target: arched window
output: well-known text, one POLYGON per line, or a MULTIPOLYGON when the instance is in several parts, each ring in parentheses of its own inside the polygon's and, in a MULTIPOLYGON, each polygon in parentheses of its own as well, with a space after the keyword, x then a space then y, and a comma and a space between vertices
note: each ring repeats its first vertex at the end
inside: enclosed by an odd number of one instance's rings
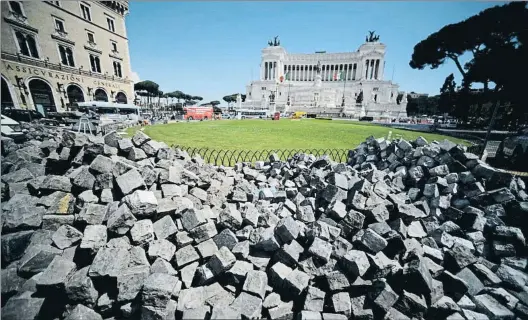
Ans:
POLYGON ((126 95, 122 92, 118 92, 115 97, 116 102, 121 104, 125 104, 127 103, 127 99, 126 95))
POLYGON ((108 102, 108 96, 106 92, 102 89, 96 89, 94 95, 94 100, 97 101, 101 101, 108 102))
POLYGON ((5 79, 1 77, 1 97, 0 95, 1 101, 1 105, 2 109, 6 107, 10 108, 14 107, 13 99, 7 83, 5 79))
POLYGON ((38 79, 34 79, 29 82, 29 88, 35 108, 38 109, 40 105, 46 112, 56 112, 57 110, 56 106, 54 101, 53 92, 51 88, 47 83, 42 80, 38 79))
POLYGON ((70 84, 67 88, 67 96, 70 104, 72 104, 85 101, 84 95, 80 87, 74 84, 70 84))

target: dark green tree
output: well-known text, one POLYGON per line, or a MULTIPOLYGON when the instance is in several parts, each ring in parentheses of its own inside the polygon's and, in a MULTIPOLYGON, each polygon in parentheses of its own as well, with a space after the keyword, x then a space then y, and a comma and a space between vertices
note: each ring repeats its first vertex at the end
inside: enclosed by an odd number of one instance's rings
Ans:
MULTIPOLYGON (((527 67, 526 51, 526 45, 528 25, 528 10, 526 2, 513 2, 506 4, 486 9, 478 14, 458 23, 448 25, 429 36, 415 46, 410 63, 411 68, 420 69, 427 67, 435 69, 449 60, 453 61, 462 77, 462 90, 458 93, 456 107, 469 109, 468 101, 476 98, 478 107, 471 113, 481 114, 484 98, 490 97, 489 93, 490 87, 493 87, 493 100, 499 101, 502 92, 509 93, 519 92, 519 80, 512 81, 512 71, 511 66, 515 65, 516 72, 524 73, 527 67), (473 95, 470 89, 473 83, 481 83, 483 87, 483 95, 473 95), (466 54, 470 56, 469 61, 463 66, 460 60, 461 56, 466 54)), ((457 115, 467 118, 470 111, 455 110, 457 115)), ((512 101, 517 97, 510 97, 512 101)))
POLYGON ((217 106, 213 106, 213 112, 216 114, 220 114, 222 113, 222 109, 221 108, 217 106))
POLYGON ((211 101, 210 104, 214 106, 212 107, 214 107, 218 106, 221 102, 217 100, 213 100, 215 101, 211 101))
POLYGON ((176 90, 171 93, 176 100, 177 98, 177 102, 179 103, 181 102, 179 101, 183 99, 185 94, 181 91, 176 90))
POLYGON ((231 109, 231 103, 236 102, 236 96, 233 96, 232 94, 230 95, 224 96, 222 99, 228 104, 228 108, 231 109))
POLYGON ((144 91, 148 93, 150 95, 148 95, 149 105, 151 101, 151 97, 152 97, 156 96, 159 89, 159 85, 158 84, 154 82, 149 80, 145 80, 134 84, 134 91, 144 91))
POLYGON ((441 113, 453 114, 455 107, 456 95, 456 83, 454 80, 454 76, 452 73, 445 79, 444 83, 440 89, 440 94, 438 104, 438 108, 441 113))
POLYGON ((418 114, 418 101, 417 103, 416 99, 412 98, 410 94, 408 95, 407 96, 407 101, 406 109, 407 115, 412 116, 418 114))

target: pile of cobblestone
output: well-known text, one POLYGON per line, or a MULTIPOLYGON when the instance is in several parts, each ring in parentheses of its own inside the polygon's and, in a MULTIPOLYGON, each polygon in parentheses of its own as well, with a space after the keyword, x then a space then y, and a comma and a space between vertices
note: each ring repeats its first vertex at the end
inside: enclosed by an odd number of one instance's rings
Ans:
POLYGON ((30 141, 20 144, 2 138, 2 275, 2 319, 20 319, 274 319, 510 319, 528 317, 527 254, 524 234, 527 230, 528 198, 524 181, 490 167, 458 145, 448 141, 428 143, 423 137, 413 141, 370 138, 349 153, 348 164, 336 163, 327 158, 301 154, 283 162, 274 154, 269 160, 227 168, 208 165, 202 159, 150 139, 140 131, 129 140, 113 132, 101 137, 67 131, 43 132, 35 128, 30 141))

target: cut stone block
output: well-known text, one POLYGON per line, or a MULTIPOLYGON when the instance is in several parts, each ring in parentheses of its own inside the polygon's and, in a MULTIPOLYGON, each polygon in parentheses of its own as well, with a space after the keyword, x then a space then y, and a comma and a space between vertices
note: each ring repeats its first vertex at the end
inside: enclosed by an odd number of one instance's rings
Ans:
POLYGON ((246 278, 242 290, 249 293, 259 296, 263 299, 265 295, 268 278, 265 272, 252 270, 247 273, 246 278))
POLYGON ((136 221, 130 231, 130 235, 133 243, 137 245, 143 245, 149 243, 154 240, 154 233, 152 221, 148 219, 136 221))
POLYGON ((76 270, 76 266, 74 262, 70 261, 58 256, 56 256, 36 281, 37 288, 41 288, 46 290, 53 289, 58 290, 65 291, 66 283, 69 278, 73 275, 76 270))
POLYGON ((91 254, 95 254, 101 248, 106 245, 107 241, 107 230, 106 226, 102 225, 89 225, 85 227, 84 234, 80 246, 81 249, 89 250, 91 254))
POLYGON ((171 261, 172 257, 173 257, 177 247, 167 240, 162 239, 160 240, 155 240, 149 243, 148 255, 151 260, 154 260, 159 257, 164 259, 167 261, 171 261))
POLYGON ((153 225, 154 233, 157 239, 165 239, 175 234, 178 230, 171 216, 164 216, 164 217, 160 219, 153 223, 153 225))
POLYGON ((175 261, 179 269, 191 263, 200 259, 200 257, 193 246, 189 245, 186 246, 176 251, 175 256, 175 261))
POLYGON ((82 239, 83 235, 82 233, 73 227, 68 225, 63 225, 53 234, 52 239, 55 246, 60 249, 65 249, 74 245, 82 239))

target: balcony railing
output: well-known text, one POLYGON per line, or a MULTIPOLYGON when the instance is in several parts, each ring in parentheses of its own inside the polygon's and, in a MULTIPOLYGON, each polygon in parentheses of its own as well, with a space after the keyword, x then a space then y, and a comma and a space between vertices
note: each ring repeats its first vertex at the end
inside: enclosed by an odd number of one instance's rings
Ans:
POLYGON ((5 60, 22 63, 28 65, 59 71, 73 74, 77 74, 90 77, 95 78, 113 81, 128 84, 132 82, 127 77, 124 79, 113 76, 95 73, 90 71, 83 70, 80 68, 69 67, 64 65, 51 63, 46 60, 41 60, 33 58, 29 58, 19 54, 11 54, 3 52, 1 54, 1 58, 5 60))

